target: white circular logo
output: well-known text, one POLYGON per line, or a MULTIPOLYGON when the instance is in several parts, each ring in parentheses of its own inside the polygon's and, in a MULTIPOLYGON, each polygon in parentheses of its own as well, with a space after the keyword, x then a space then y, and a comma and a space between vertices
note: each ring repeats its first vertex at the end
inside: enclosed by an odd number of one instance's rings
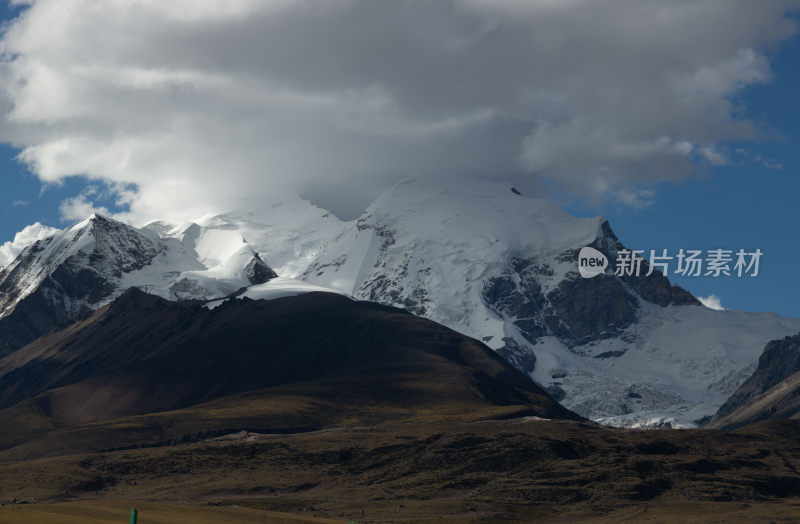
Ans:
POLYGON ((580 275, 584 278, 591 278, 603 273, 608 266, 608 259, 603 253, 591 247, 586 246, 580 250, 578 258, 578 268, 580 275))

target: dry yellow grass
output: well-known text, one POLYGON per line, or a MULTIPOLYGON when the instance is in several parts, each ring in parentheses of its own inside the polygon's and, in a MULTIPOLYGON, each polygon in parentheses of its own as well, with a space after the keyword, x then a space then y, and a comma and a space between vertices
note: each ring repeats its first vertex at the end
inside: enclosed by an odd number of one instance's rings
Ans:
POLYGON ((341 521, 300 516, 245 507, 227 506, 222 507, 210 506, 197 506, 121 500, 123 501, 85 501, 54 504, 39 504, 7 505, 0 507, 0 524, 127 524, 129 520, 130 508, 135 507, 138 511, 138 524, 247 524, 268 522, 289 524, 310 523, 332 523, 341 521))
POLYGON ((730 433, 711 430, 671 431, 614 430, 589 424, 529 418, 475 422, 403 423, 333 429, 287 435, 246 433, 182 444, 39 458, 16 462, 4 462, 0 452, 0 502, 18 498, 34 504, 6 506, 0 509, 0 523, 125 522, 130 507, 141 509, 141 522, 264 522, 264 508, 268 509, 267 522, 324 522, 323 518, 344 522, 529 522, 800 522, 800 422, 771 422, 730 433))

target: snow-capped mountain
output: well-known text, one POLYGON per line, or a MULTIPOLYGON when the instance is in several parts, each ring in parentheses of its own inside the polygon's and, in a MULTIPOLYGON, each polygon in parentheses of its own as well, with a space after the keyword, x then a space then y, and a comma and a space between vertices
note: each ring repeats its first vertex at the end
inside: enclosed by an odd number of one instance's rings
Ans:
POLYGON ((753 370, 762 348, 768 341, 800 332, 800 321, 769 314, 710 310, 657 271, 646 277, 617 277, 611 271, 587 280, 578 276, 577 255, 581 247, 592 246, 613 262, 622 245, 604 218, 574 218, 549 201, 526 197, 503 182, 461 178, 454 180, 419 179, 400 183, 379 197, 357 220, 344 221, 300 198, 284 196, 271 202, 243 202, 236 211, 180 225, 155 222, 138 229, 96 216, 25 249, 16 260, 0 272, 0 336, 5 350, 108 302, 131 286, 168 299, 205 299, 212 305, 248 286, 241 294, 253 298, 272 298, 311 291, 333 290, 361 299, 400 307, 483 341, 536 380, 567 407, 594 419, 617 425, 690 425, 712 414, 753 370))
POLYGON ((577 255, 580 248, 592 245, 613 261, 622 246, 605 219, 575 219, 548 201, 524 197, 504 183, 460 179, 456 182, 417 180, 399 184, 379 198, 335 240, 322 246, 300 278, 314 284, 339 290, 358 298, 402 307, 485 342, 548 389, 569 408, 592 418, 619 425, 656 424, 689 425, 713 413, 751 372, 762 347, 767 341, 800 331, 800 321, 775 315, 706 309, 684 289, 672 285, 657 271, 648 277, 618 277, 608 273, 588 280, 578 277, 577 255))
POLYGON ((107 304, 133 286, 168 299, 211 299, 226 296, 246 287, 266 282, 277 275, 236 231, 209 230, 196 224, 169 227, 161 223, 152 223, 140 230, 96 214, 83 221, 25 248, 14 261, 0 271, 0 352, 8 352, 61 324, 74 320, 83 314, 107 304))
MULTIPOLYGON (((576 257, 581 247, 593 246, 613 261, 622 245, 604 218, 574 218, 549 201, 525 197, 506 184, 480 179, 452 180, 417 179, 400 183, 379 197, 358 219, 347 223, 299 198, 287 198, 268 204, 250 202, 249 209, 197 221, 209 229, 238 230, 283 277, 299 279, 322 289, 333 289, 357 298, 402 307, 487 343, 545 387, 566 406, 592 418, 617 425, 691 425, 714 412, 750 373, 765 342, 800 331, 800 321, 769 314, 710 310, 657 271, 648 277, 618 277, 610 273, 590 279, 579 278, 576 257)), ((642 275, 649 269, 644 261, 642 275)))

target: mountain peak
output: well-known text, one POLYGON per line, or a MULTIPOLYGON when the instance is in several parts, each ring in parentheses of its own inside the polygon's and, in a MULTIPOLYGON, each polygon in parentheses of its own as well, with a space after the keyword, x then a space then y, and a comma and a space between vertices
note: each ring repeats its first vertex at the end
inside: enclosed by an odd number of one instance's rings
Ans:
POLYGON ((121 234, 130 234, 135 231, 138 235, 138 230, 132 226, 123 222, 95 213, 93 213, 83 220, 74 224, 66 229, 74 234, 76 239, 83 235, 83 231, 93 231, 108 232, 115 231, 121 234))
POLYGON ((15 349, 57 326, 75 319, 112 301, 131 287, 172 300, 200 299, 205 300, 225 297, 244 287, 264 283, 277 275, 237 231, 209 230, 193 223, 175 236, 166 230, 140 229, 105 216, 94 213, 76 224, 28 247, 0 274, 0 354, 15 349))
POLYGON ((109 220, 104 217, 96 213, 92 213, 84 219, 74 224, 67 229, 82 229, 88 226, 92 225, 97 222, 103 222, 109 220))

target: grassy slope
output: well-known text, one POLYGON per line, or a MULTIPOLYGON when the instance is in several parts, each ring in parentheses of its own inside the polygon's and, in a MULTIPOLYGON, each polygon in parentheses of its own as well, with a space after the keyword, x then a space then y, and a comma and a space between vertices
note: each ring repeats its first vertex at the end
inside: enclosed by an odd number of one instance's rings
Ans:
POLYGON ((504 421, 404 423, 334 429, 290 435, 240 435, 180 445, 43 458, 22 462, 0 463, 0 501, 17 497, 34 502, 80 500, 90 508, 131 500, 200 506, 215 504, 244 506, 303 516, 362 521, 406 521, 502 519, 527 520, 571 520, 595 518, 614 520, 678 519, 690 510, 701 523, 727 516, 753 522, 799 518, 800 476, 800 424, 791 421, 764 424, 731 433, 709 430, 679 431, 614 430, 583 423, 517 419, 504 421))

